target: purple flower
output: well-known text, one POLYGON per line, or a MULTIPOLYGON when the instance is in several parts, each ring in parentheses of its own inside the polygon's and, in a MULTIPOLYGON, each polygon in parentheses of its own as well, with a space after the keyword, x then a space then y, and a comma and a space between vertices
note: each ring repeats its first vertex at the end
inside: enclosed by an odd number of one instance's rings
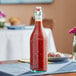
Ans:
POLYGON ((5 12, 0 11, 0 19, 1 17, 5 17, 7 16, 3 13, 5 12))
POLYGON ((75 27, 69 30, 70 35, 71 34, 73 33, 74 35, 76 32, 76 27, 75 27))

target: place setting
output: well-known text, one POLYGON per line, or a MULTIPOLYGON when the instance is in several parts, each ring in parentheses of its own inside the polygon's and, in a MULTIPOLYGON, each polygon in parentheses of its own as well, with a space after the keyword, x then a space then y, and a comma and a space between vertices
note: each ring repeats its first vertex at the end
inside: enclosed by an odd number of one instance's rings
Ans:
POLYGON ((5 75, 5 73, 11 75, 23 76, 28 75, 43 75, 52 74, 65 73, 70 72, 68 73, 72 72, 76 72, 75 68, 76 64, 76 63, 72 63, 71 59, 72 61, 72 55, 68 54, 64 54, 59 52, 53 53, 54 52, 50 53, 52 52, 48 53, 48 64, 47 69, 48 67, 47 71, 43 72, 35 72, 35 73, 30 71, 30 60, 28 59, 19 59, 14 62, 13 61, 10 63, 7 62, 6 64, 0 65, 0 71, 2 71, 5 75), (9 68, 7 71, 6 69, 9 67, 9 68), (70 68, 72 69, 69 69, 70 68))
MULTIPOLYGON (((26 74, 27 75, 43 75, 52 74, 65 73, 76 72, 75 68, 76 64, 76 63, 73 63, 73 56, 70 54, 66 54, 58 52, 52 52, 48 53, 48 68, 46 72, 35 73, 29 72, 21 74, 23 76, 26 74), (66 66, 67 66, 67 67, 66 68, 66 66), (70 68, 72 69, 69 69, 70 68)), ((22 63, 28 63, 26 64, 30 63, 30 60, 26 60, 20 59, 21 60, 17 60, 22 63)))
MULTIPOLYGON (((58 52, 53 53, 55 52, 53 52, 49 52, 51 53, 48 53, 47 57, 48 55, 48 64, 52 63, 61 62, 67 61, 71 59, 72 59, 72 55, 70 54, 65 54, 58 52)), ((17 61, 25 63, 30 63, 30 60, 28 59, 20 59, 17 61)))
POLYGON ((65 54, 58 52, 55 53, 51 52, 48 54, 48 61, 56 62, 68 60, 71 56, 70 54, 65 54))

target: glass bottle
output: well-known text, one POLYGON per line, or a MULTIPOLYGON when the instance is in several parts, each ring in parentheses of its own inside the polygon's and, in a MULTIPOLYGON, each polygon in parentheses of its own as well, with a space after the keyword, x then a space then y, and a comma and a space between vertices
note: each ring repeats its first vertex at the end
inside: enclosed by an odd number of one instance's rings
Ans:
POLYGON ((74 35, 73 46, 73 55, 75 61, 76 59, 76 32, 74 35))
POLYGON ((45 32, 44 31, 42 20, 42 8, 40 7, 36 7, 34 16, 35 18, 35 27, 31 35, 30 40, 30 68, 32 72, 42 72, 47 70, 47 37, 45 32))

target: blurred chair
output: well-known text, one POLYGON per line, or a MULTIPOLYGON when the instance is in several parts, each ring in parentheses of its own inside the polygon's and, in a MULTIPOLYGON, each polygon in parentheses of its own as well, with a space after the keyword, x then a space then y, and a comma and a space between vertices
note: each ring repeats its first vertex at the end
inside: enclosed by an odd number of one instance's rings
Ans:
MULTIPOLYGON (((53 27, 54 23, 52 19, 48 19, 47 18, 43 19, 43 26, 47 28, 50 28, 53 32, 53 27)), ((35 23, 35 19, 34 21, 33 17, 31 17, 30 24, 30 25, 34 25, 35 23)))

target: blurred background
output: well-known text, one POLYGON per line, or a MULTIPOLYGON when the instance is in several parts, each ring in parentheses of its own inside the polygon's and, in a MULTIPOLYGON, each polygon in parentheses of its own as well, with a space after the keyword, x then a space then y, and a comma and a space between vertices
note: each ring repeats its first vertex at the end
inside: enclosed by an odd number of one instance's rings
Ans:
POLYGON ((53 3, 47 4, 7 4, 9 5, 5 4, 6 5, 0 4, 0 9, 1 9, 6 13, 7 17, 6 16, 7 21, 5 22, 8 22, 9 17, 13 16, 15 17, 19 17, 21 20, 23 24, 28 25, 30 24, 30 21, 32 16, 34 12, 35 11, 33 11, 36 6, 40 6, 44 9, 45 17, 45 18, 50 19, 52 19, 54 22, 54 27, 53 32, 55 43, 57 50, 57 51, 65 53, 72 53, 73 48, 72 50, 73 38, 73 34, 70 35, 68 32, 69 30, 70 29, 76 25, 76 14, 75 16, 76 12, 76 0, 54 0, 53 3))

